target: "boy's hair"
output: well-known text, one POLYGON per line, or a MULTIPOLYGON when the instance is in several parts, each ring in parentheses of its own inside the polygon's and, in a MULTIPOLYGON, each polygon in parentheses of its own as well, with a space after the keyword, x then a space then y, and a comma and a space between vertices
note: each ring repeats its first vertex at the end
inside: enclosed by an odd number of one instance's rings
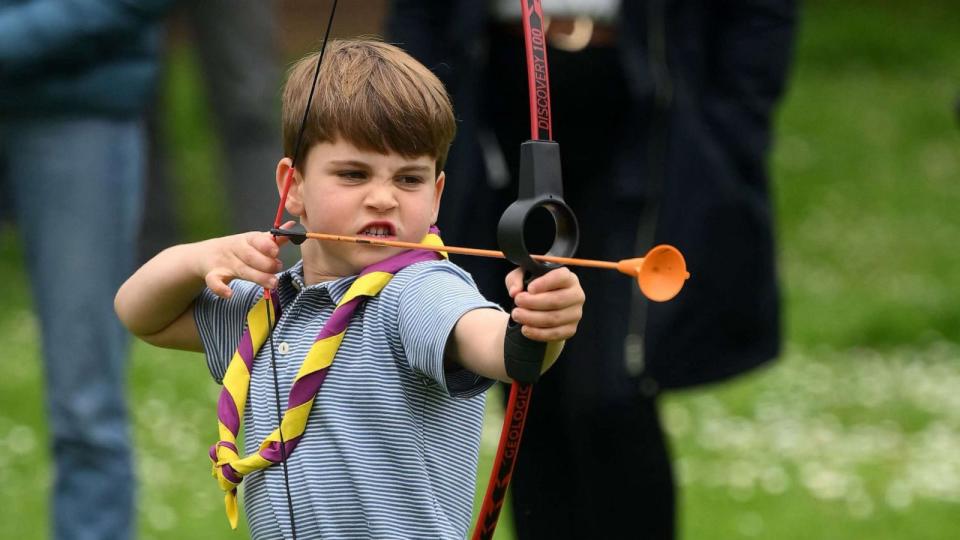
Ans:
MULTIPOLYGON (((304 166, 307 152, 314 144, 343 139, 362 149, 385 153, 392 151, 407 157, 430 156, 436 160, 436 174, 443 170, 448 150, 456 131, 455 119, 450 101, 444 86, 432 72, 398 47, 378 41, 366 40, 332 40, 327 45, 301 142, 300 155, 295 158, 300 169, 304 166)), ((297 61, 289 72, 282 96, 283 147, 285 155, 292 158, 316 67, 318 52, 297 61)))

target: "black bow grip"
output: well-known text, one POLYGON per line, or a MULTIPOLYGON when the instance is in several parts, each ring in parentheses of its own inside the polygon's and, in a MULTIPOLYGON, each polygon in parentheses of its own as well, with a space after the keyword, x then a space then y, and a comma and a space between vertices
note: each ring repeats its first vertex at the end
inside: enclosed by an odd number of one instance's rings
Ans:
MULTIPOLYGON (((575 253, 579 238, 579 231, 575 216, 562 197, 562 183, 559 145, 551 141, 534 140, 524 142, 521 146, 518 200, 509 206, 502 215, 498 225, 497 237, 499 246, 507 259, 525 270, 524 291, 531 280, 561 266, 557 264, 537 261, 531 257, 526 245, 524 233, 528 218, 533 211, 539 208, 547 210, 554 220, 555 236, 548 255, 570 257, 575 253)), ((507 374, 516 381, 524 383, 534 383, 539 379, 547 343, 528 339, 521 332, 521 326, 511 319, 507 328, 504 345, 504 355, 507 374)))

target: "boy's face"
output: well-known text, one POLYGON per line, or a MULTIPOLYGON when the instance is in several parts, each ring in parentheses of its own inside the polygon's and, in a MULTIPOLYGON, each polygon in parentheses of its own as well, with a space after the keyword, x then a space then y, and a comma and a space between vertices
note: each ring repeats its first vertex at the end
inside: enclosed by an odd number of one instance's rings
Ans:
MULTIPOLYGON (((305 170, 298 171, 297 178, 290 190, 286 205, 287 211, 298 217, 307 231, 356 236, 373 236, 382 239, 419 242, 437 218, 444 181, 444 173, 434 178, 435 160, 429 156, 407 158, 392 152, 385 154, 360 149, 348 141, 338 140, 332 143, 319 143, 309 149, 305 170)), ((365 267, 399 253, 402 249, 338 242, 309 240, 301 246, 308 282, 355 274, 365 267)), ((277 167, 277 181, 279 189, 290 164, 289 158, 284 158, 277 167)))

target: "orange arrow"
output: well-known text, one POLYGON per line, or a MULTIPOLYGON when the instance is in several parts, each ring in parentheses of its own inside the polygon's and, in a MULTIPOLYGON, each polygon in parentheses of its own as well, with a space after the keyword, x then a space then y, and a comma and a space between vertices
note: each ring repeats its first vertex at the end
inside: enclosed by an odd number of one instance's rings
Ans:
MULTIPOLYGON (((651 248, 644 257, 627 259, 615 262, 544 255, 530 255, 534 260, 566 265, 607 269, 613 269, 635 278, 643 294, 651 300, 659 302, 670 300, 680 292, 686 279, 690 277, 684 258, 680 252, 672 246, 664 244, 651 248)), ((409 249, 424 250, 505 259, 504 253, 500 251, 452 246, 438 246, 426 244, 391 240, 384 240, 366 236, 362 237, 308 232, 304 236, 313 239, 409 249)))

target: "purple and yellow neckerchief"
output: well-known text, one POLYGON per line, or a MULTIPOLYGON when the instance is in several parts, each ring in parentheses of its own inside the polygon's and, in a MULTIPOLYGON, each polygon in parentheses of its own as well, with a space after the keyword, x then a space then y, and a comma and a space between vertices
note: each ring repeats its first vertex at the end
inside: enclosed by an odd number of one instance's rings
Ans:
MULTIPOLYGON (((213 462, 213 475, 225 493, 226 512, 232 528, 236 529, 238 522, 237 487, 247 474, 281 462, 279 428, 275 430, 263 440, 257 452, 245 457, 239 455, 237 440, 248 392, 254 359, 281 314, 280 306, 263 297, 249 311, 246 319, 247 327, 229 364, 223 380, 223 388, 218 399, 219 441, 211 447, 209 454, 213 462), (267 303, 273 316, 267 315, 267 303)), ((315 397, 326 377, 354 312, 365 300, 378 294, 389 282, 396 272, 414 263, 448 257, 446 252, 406 251, 367 267, 361 272, 340 301, 321 330, 296 375, 289 394, 287 409, 283 416, 281 424, 284 437, 285 455, 288 459, 303 436, 315 397)), ((421 243, 443 246, 436 228, 432 227, 421 243)), ((275 293, 270 298, 279 298, 275 293)))

